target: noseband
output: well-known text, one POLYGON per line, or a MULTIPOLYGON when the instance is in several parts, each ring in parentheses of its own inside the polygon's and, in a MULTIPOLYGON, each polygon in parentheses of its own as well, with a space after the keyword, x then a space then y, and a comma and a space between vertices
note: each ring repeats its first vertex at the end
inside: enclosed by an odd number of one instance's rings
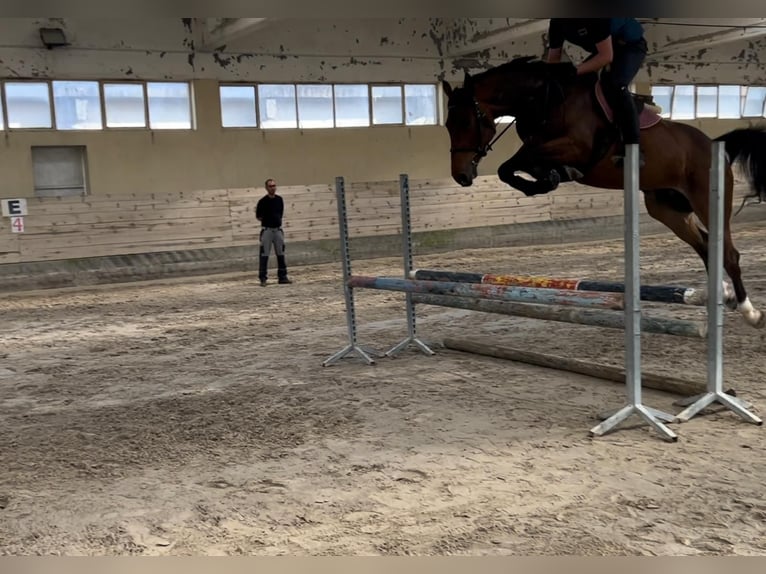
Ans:
MULTIPOLYGON (((488 143, 484 145, 481 144, 482 138, 482 121, 488 118, 479 105, 478 101, 473 96, 472 101, 476 118, 476 131, 477 143, 475 147, 457 148, 450 148, 450 153, 471 152, 475 154, 471 162, 474 168, 478 165, 479 161, 491 151, 493 146, 498 140, 515 122, 516 118, 511 122, 495 137, 488 143)), ((457 107, 458 104, 448 105, 448 109, 457 107)))

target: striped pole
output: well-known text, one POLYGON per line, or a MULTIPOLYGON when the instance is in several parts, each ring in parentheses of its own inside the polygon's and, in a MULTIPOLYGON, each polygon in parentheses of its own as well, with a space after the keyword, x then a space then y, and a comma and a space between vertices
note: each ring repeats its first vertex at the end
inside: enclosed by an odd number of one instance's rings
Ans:
MULTIPOLYGON (((592 291, 624 293, 624 283, 583 279, 565 278, 525 275, 501 275, 419 269, 410 273, 410 278, 419 280, 459 282, 534 287, 560 289, 567 289, 579 291, 592 291)), ((696 289, 673 285, 642 285, 640 289, 640 300, 700 306, 705 305, 707 297, 704 291, 696 289)))
MULTIPOLYGON (((413 294, 412 299, 413 303, 455 308, 507 315, 624 330, 624 315, 622 311, 572 307, 566 307, 559 305, 543 305, 502 301, 494 301, 462 297, 420 294, 413 294)), ((675 320, 657 317, 651 317, 643 314, 641 325, 642 331, 694 338, 705 338, 707 333, 706 324, 682 320, 675 320)))
POLYGON ((484 299, 573 306, 606 308, 619 310, 623 308, 624 300, 622 294, 526 287, 452 282, 411 280, 388 277, 360 276, 351 276, 348 280, 348 286, 354 288, 364 288, 424 294, 452 295, 484 299))

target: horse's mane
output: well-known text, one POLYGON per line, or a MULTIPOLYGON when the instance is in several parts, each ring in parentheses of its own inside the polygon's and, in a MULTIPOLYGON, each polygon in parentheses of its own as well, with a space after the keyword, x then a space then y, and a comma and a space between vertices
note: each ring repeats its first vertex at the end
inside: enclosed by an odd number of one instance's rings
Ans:
POLYGON ((515 84, 515 80, 528 79, 532 85, 545 86, 547 90, 545 96, 546 105, 564 100, 566 87, 578 81, 582 76, 576 76, 574 64, 568 61, 551 64, 535 56, 523 56, 473 75, 466 72, 463 86, 453 90, 450 99, 452 105, 464 105, 472 102, 474 95, 474 84, 486 81, 500 80, 496 86, 505 86, 494 90, 494 99, 501 99, 504 92, 514 87, 504 80, 509 80, 515 84))
POLYGON ((550 64, 539 58, 534 56, 521 56, 510 61, 488 69, 471 77, 476 80, 489 79, 511 72, 521 70, 528 71, 534 74, 549 76, 553 71, 556 76, 559 72, 563 78, 567 73, 571 73, 575 67, 571 62, 567 61, 554 64, 550 64))

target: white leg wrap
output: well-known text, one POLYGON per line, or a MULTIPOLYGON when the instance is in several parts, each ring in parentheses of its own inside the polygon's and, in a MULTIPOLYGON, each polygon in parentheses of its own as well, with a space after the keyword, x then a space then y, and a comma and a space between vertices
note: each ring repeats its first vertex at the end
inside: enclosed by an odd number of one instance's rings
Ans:
POLYGON ((739 305, 739 310, 747 322, 752 325, 756 325, 761 322, 762 318, 762 312, 754 308, 748 297, 739 305))

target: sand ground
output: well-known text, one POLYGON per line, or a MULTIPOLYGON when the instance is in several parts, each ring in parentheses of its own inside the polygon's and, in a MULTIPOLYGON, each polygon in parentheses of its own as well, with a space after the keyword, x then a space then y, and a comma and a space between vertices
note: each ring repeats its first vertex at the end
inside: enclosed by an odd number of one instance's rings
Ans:
MULTIPOLYGON (((320 363, 347 343, 339 264, 291 268, 294 285, 260 287, 253 273, 7 295, 0 299, 0 554, 157 555, 313 555, 446 554, 631 555, 764 554, 766 550, 766 502, 762 494, 766 466, 766 430, 719 409, 674 428, 680 441, 670 444, 633 418, 616 432, 596 439, 587 435, 599 412, 625 404, 624 386, 587 377, 443 349, 442 338, 482 335, 517 347, 622 365, 622 332, 419 305, 418 334, 438 352, 429 358, 412 349, 369 366, 352 356, 326 368, 320 363)), ((475 250, 415 257, 416 266, 496 273, 527 273, 619 279, 623 271, 621 240, 577 245, 475 250)), ((726 313, 725 382, 761 412, 766 404, 764 334, 726 313)), ((356 291, 360 343, 385 351, 406 336, 404 297, 398 292, 356 291)), ((704 286, 702 266, 690 249, 669 235, 642 239, 643 282, 704 286)), ((649 334, 642 337, 644 369, 704 381, 705 341, 649 334)), ((745 276, 755 305, 766 305, 766 226, 751 225, 737 231, 745 276)), ((400 275, 400 259, 353 262, 357 274, 400 275)), ((675 396, 645 389, 644 403, 676 414, 675 396)), ((645 305, 647 311, 704 319, 703 308, 645 305)))

